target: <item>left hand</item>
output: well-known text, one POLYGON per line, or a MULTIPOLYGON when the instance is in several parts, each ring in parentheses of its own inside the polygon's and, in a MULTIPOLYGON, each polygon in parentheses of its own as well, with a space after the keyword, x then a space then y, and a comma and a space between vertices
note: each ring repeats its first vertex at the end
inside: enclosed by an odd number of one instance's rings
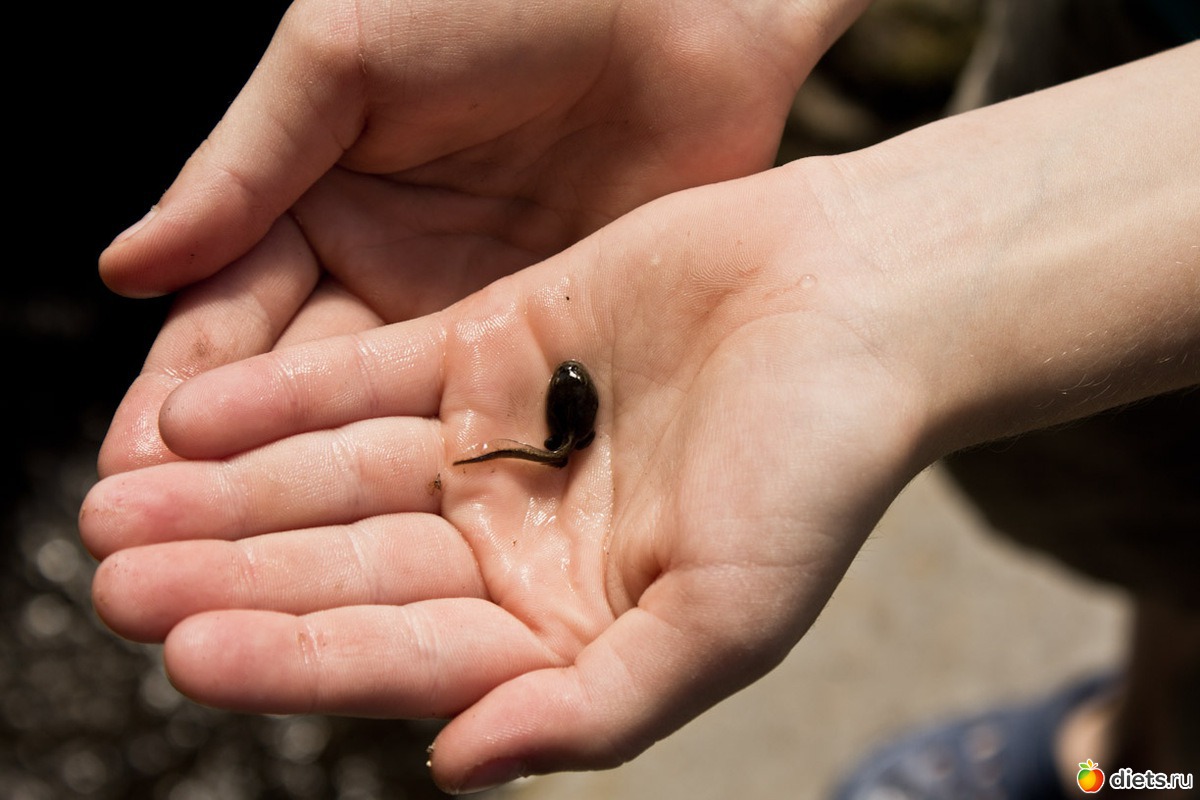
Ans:
POLYGON ((917 467, 913 448, 920 418, 912 394, 857 327, 857 316, 872 304, 857 263, 826 224, 799 168, 674 195, 641 208, 559 256, 507 278, 438 314, 357 334, 294 347, 212 371, 186 383, 168 398, 161 417, 166 443, 192 461, 154 466, 101 480, 86 500, 79 524, 88 546, 104 558, 94 584, 96 609, 117 632, 134 639, 166 640, 165 661, 175 685, 200 702, 247 711, 456 717, 439 737, 432 764, 437 782, 453 789, 477 788, 531 772, 611 766, 622 762, 774 666, 807 629, 884 507, 917 467), (596 441, 561 470, 524 462, 450 463, 475 444, 497 437, 541 441, 547 377, 567 357, 585 362, 601 391, 596 441))

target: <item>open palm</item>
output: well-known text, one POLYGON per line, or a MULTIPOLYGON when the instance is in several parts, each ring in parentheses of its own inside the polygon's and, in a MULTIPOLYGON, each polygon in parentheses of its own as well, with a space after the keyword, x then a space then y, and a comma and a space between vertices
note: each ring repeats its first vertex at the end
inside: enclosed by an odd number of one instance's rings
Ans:
POLYGON ((780 173, 678 195, 648 206, 557 257, 497 283, 440 313, 405 323, 282 350, 202 375, 168 397, 161 419, 165 440, 188 460, 117 475, 100 483, 86 502, 80 524, 89 547, 107 557, 96 579, 96 608, 117 631, 136 639, 167 639, 166 660, 174 682, 200 701, 255 711, 318 711, 393 716, 458 716, 439 738, 434 773, 449 787, 474 786, 521 772, 614 764, 626 759, 774 665, 806 630, 860 542, 912 468, 911 425, 900 424, 895 382, 841 312, 840 271, 854 265, 831 258, 833 243, 809 235, 800 248, 765 233, 805 210, 782 198, 780 173), (561 470, 517 460, 451 465, 477 443, 500 437, 540 442, 546 379, 568 357, 589 365, 601 395, 596 441, 561 470), (716 247, 747 231, 745 253, 716 247), (820 289, 803 270, 805 263, 821 265, 820 289))

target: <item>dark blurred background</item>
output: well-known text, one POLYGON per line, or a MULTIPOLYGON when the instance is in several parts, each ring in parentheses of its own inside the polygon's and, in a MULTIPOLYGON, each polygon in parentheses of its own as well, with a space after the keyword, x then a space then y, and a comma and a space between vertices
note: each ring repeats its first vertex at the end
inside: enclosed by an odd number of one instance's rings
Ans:
POLYGON ((425 748, 437 731, 433 725, 311 717, 273 718, 235 715, 202 708, 182 699, 165 680, 156 648, 127 643, 107 632, 92 613, 89 594, 93 560, 79 547, 74 523, 81 499, 95 478, 95 455, 113 411, 138 369, 171 301, 130 301, 109 294, 96 275, 96 258, 112 237, 144 214, 218 119, 252 70, 288 3, 276 2, 172 4, 138 2, 28 8, 12 26, 13 37, 32 46, 8 82, 18 106, 8 119, 17 185, 11 196, 20 210, 12 241, 27 240, 10 265, 0 304, 0 325, 15 371, 3 399, 10 445, 0 492, 0 797, 24 800, 71 798, 166 798, 182 800, 288 797, 393 798, 442 797, 427 777, 425 748))
MULTIPOLYGON (((11 74, 9 88, 16 100, 10 128, 17 220, 9 239, 28 243, 14 250, 0 304, 0 324, 15 375, 3 395, 11 445, 0 490, 0 796, 17 800, 60 798, 163 798, 181 800, 293 797, 390 798, 442 797, 426 776, 424 748, 437 732, 432 724, 335 719, 250 717, 204 709, 181 698, 164 677, 156 648, 124 642, 107 632, 91 612, 89 590, 94 563, 78 544, 75 523, 79 503, 95 478, 95 453, 122 393, 135 376, 171 301, 130 301, 109 294, 96 277, 96 257, 111 238, 145 213, 217 120, 251 71, 288 3, 276 2, 173 4, 139 2, 28 9, 11 25, 15 40, 30 47, 11 74)), ((894 0, 878 5, 828 56, 798 99, 779 159, 858 148, 939 115, 980 22, 976 0, 894 0)))

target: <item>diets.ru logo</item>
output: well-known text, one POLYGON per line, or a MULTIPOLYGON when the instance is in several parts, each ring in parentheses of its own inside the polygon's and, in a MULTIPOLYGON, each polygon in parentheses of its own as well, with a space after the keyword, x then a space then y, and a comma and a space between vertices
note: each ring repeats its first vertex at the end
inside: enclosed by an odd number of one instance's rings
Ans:
POLYGON ((1103 787, 1105 779, 1104 773, 1099 769, 1099 765, 1095 763, 1089 758, 1086 762, 1079 762, 1080 770, 1077 775, 1077 781, 1080 789, 1086 793, 1094 793, 1099 791, 1103 787))

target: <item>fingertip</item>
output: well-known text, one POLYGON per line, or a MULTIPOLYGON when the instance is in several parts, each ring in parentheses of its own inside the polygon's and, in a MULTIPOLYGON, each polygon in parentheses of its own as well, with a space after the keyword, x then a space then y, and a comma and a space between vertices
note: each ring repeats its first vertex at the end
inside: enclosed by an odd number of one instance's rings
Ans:
MULTIPOLYGON (((101 280, 115 293, 134 299, 145 299, 163 296, 209 276, 220 269, 227 261, 224 242, 214 241, 217 236, 209 231, 213 226, 205 221, 203 208, 181 208, 178 199, 170 206, 156 205, 140 220, 118 235, 99 256, 98 267, 101 280)), ((185 206, 198 204, 184 202, 185 206)))
POLYGON ((221 690, 226 682, 220 677, 224 672, 224 661, 232 654, 230 649, 238 644, 222 633, 223 614, 218 611, 198 614, 184 619, 174 626, 164 639, 163 662, 168 678, 178 691, 196 701, 210 705, 220 705, 221 690))
POLYGON ((473 768, 457 783, 439 781, 436 772, 434 776, 435 783, 445 792, 456 795, 472 794, 495 788, 532 774, 528 764, 524 760, 517 758, 501 758, 485 762, 473 768))
POLYGON ((576 667, 542 669, 504 684, 448 724, 439 735, 432 764, 434 781, 452 795, 479 792, 525 776, 563 771, 606 769, 616 767, 640 753, 650 742, 640 743, 642 737, 613 718, 619 710, 589 698, 576 667))
POLYGON ((690 623, 694 606, 677 607, 687 624, 674 624, 640 606, 621 615, 602 635, 582 650, 571 665, 528 672, 499 686, 453 720, 440 733, 432 764, 435 781, 447 791, 458 793, 478 791, 521 776, 562 771, 608 769, 625 763, 761 673, 759 660, 739 646, 690 623))
POLYGON ((254 417, 254 393, 247 395, 247 388, 258 386, 257 379, 240 365, 225 365, 184 382, 167 395, 158 413, 157 428, 167 448, 177 455, 187 459, 217 459, 263 443, 255 434, 262 429, 245 421, 254 417))
POLYGON ((116 545, 118 525, 122 512, 114 507, 109 491, 111 478, 106 478, 93 485, 83 500, 78 517, 78 528, 81 540, 84 546, 93 557, 99 560, 106 558, 118 549, 116 545))
MULTIPOLYGON (((196 394, 189 380, 174 389, 167 395, 158 411, 157 424, 160 436, 168 449, 183 458, 198 458, 215 457, 212 453, 203 453, 195 447, 189 433, 197 414, 205 412, 206 408, 198 405, 193 400, 196 394)), ((210 398, 209 410, 221 403, 221 398, 210 398)))
POLYGON ((109 562, 115 560, 117 553, 102 560, 92 578, 91 594, 93 607, 100 620, 113 632, 123 636, 121 632, 118 595, 115 584, 119 584, 121 571, 120 565, 109 562))
POLYGON ((114 292, 134 299, 146 299, 166 294, 161 289, 148 285, 138 280, 138 275, 130 273, 131 261, 135 261, 137 253, 133 249, 136 245, 136 241, 142 233, 153 227, 152 223, 159 213, 159 207, 156 203, 141 218, 116 236, 100 255, 98 261, 98 267, 101 280, 114 292))
POLYGON ((180 692, 193 699, 209 705, 231 707, 229 682, 226 677, 230 672, 230 665, 241 659, 242 649, 238 640, 229 634, 228 612, 208 611, 188 617, 178 622, 165 637, 163 655, 165 669, 171 682, 180 692))
POLYGON ((214 522, 213 508, 221 508, 222 497, 203 469, 191 464, 175 463, 114 475, 95 484, 84 499, 79 516, 79 530, 84 545, 96 558, 104 559, 119 550, 146 545, 209 537, 230 538, 232 533, 218 521, 214 522))
POLYGON ((295 628, 295 618, 290 615, 264 611, 216 610, 198 613, 182 620, 171 629, 164 641, 163 658, 168 678, 181 693, 200 703, 229 710, 254 713, 307 713, 310 709, 303 696, 295 697, 296 667, 293 653, 287 652, 286 639, 295 628))
POLYGON ((606 769, 615 767, 637 755, 651 743, 618 718, 632 709, 622 707, 622 698, 591 694, 587 676, 575 665, 542 669, 522 675, 500 686, 451 721, 438 736, 430 763, 434 783, 450 794, 467 794, 487 790, 519 778, 561 771, 606 769))
POLYGON ((163 296, 205 277, 218 269, 220 264, 207 257, 203 246, 196 240, 196 222, 183 218, 157 203, 143 217, 117 236, 100 254, 98 264, 100 278, 112 292, 133 299, 149 299, 163 296))
POLYGON ((134 473, 123 473, 101 480, 90 489, 81 506, 78 523, 81 539, 86 549, 96 558, 102 560, 123 549, 145 544, 147 538, 168 528, 170 511, 162 508, 164 504, 152 484, 131 477, 134 473))
POLYGON ((170 623, 163 618, 161 605, 146 597, 144 592, 146 575, 138 558, 123 550, 109 555, 100 563, 93 578, 92 591, 93 606, 98 616, 111 631, 128 640, 145 643, 161 642, 170 629, 170 623))

